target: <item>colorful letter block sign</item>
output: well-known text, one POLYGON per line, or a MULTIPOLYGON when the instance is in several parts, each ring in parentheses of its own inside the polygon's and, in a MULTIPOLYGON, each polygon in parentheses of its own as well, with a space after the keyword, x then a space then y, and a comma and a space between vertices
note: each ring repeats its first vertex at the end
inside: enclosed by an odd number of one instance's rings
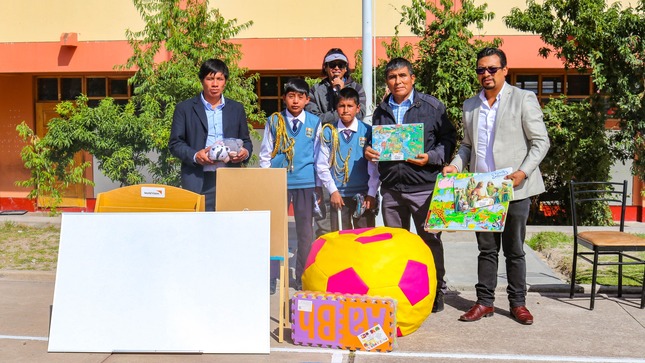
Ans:
POLYGON ((354 350, 386 352, 392 351, 396 332, 396 300, 389 298, 372 297, 365 295, 324 293, 320 292, 297 292, 291 300, 292 326, 292 339, 295 344, 354 350))

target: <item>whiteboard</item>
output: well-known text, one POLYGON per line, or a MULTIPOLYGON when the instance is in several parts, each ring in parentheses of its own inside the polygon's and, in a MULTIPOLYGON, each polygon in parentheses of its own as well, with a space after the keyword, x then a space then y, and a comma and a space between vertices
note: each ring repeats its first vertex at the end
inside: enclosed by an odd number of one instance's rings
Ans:
POLYGON ((270 211, 245 212, 175 213, 65 213, 62 217, 60 244, 48 348, 48 352, 149 352, 210 353, 270 353, 269 257, 270 241, 270 211))

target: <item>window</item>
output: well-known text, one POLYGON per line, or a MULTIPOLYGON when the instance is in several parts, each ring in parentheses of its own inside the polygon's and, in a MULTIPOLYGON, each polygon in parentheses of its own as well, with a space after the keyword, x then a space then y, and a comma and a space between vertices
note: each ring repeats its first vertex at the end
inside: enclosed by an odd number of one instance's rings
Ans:
POLYGON ((511 83, 520 88, 534 92, 540 101, 542 105, 548 103, 550 99, 559 97, 564 93, 570 102, 580 102, 593 93, 591 78, 589 74, 569 73, 562 72, 562 73, 517 72, 511 75, 511 83))
POLYGON ((304 75, 261 75, 256 86, 256 90, 258 97, 259 108, 264 111, 266 116, 269 116, 273 113, 282 111, 284 107, 282 99, 283 97, 284 84, 291 78, 298 77, 298 78, 315 77, 315 75, 309 74, 304 75))
POLYGON ((98 105, 101 100, 107 97, 112 97, 117 104, 126 104, 132 95, 133 87, 129 86, 127 76, 110 77, 96 76, 79 76, 75 77, 40 77, 36 79, 37 97, 37 102, 50 101, 58 102, 68 100, 75 100, 79 95, 84 94, 89 98, 88 105, 93 107, 98 105))

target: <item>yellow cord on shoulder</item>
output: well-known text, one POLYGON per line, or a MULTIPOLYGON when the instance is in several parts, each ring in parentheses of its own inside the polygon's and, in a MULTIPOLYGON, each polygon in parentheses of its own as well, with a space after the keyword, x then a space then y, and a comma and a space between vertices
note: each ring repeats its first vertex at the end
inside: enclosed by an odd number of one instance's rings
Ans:
POLYGON ((273 159, 279 153, 284 153, 288 163, 288 167, 287 170, 293 172, 293 162, 295 139, 288 136, 286 128, 286 122, 282 116, 282 114, 278 112, 274 112, 270 117, 270 120, 274 120, 274 116, 277 116, 276 130, 276 134, 274 142, 274 146, 271 157, 273 159))
POLYGON ((339 180, 342 174, 342 184, 347 184, 349 177, 349 160, 352 149, 350 148, 345 158, 340 154, 339 135, 334 126, 330 123, 329 123, 322 126, 322 141, 328 144, 331 144, 330 151, 330 158, 329 163, 333 176, 337 180, 339 180), (329 128, 330 130, 331 139, 327 139, 325 136, 325 128, 329 128), (337 156, 342 163, 342 165, 338 163, 337 156))

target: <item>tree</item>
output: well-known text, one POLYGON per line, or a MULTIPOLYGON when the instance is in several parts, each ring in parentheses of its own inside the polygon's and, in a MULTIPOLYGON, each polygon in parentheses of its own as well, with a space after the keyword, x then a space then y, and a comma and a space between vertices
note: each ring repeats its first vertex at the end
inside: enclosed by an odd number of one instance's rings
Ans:
MULTIPOLYGON (((134 87, 134 95, 126 106, 118 105, 108 98, 104 100, 95 108, 88 107, 86 96, 81 96, 74 102, 63 102, 56 107, 60 117, 52 120, 48 125, 48 133, 42 138, 27 146, 40 153, 40 157, 48 162, 70 167, 74 153, 83 150, 89 152, 98 159, 98 167, 106 176, 122 185, 130 185, 145 181, 145 171, 149 172, 154 182, 171 185, 179 185, 179 161, 170 154, 167 147, 175 104, 199 93, 202 89, 197 74, 202 62, 210 58, 218 58, 227 63, 230 71, 225 96, 240 101, 245 107, 252 136, 259 138, 250 123, 264 123, 264 116, 257 106, 255 85, 258 75, 246 76, 247 70, 237 66, 242 56, 240 46, 227 40, 250 26, 251 22, 238 25, 236 20, 225 20, 217 9, 209 10, 207 0, 132 0, 147 25, 140 31, 126 30, 126 36, 134 54, 122 65, 115 68, 122 70, 136 69, 136 73, 129 81, 134 87)), ((55 176, 60 180, 65 180, 65 172, 59 167, 60 172, 55 176)), ((32 179, 37 178, 36 172, 22 157, 27 167, 31 169, 32 179)), ((40 183, 32 182, 22 185, 37 188, 40 183)))
POLYGON ((645 174, 645 136, 642 132, 645 128, 645 100, 643 96, 645 77, 645 0, 641 0, 636 8, 622 9, 618 1, 608 7, 604 0, 544 0, 541 5, 529 0, 525 11, 514 7, 505 19, 508 27, 540 35, 546 46, 538 51, 543 58, 553 55, 563 60, 566 69, 576 69, 583 72, 590 70, 596 94, 588 99, 585 111, 579 105, 549 102, 545 107, 545 117, 550 136, 557 137, 563 134, 576 135, 572 138, 562 138, 556 143, 558 150, 552 149, 544 163, 554 169, 544 171, 549 175, 547 182, 548 193, 566 207, 568 203, 566 188, 569 179, 588 180, 609 180, 609 167, 616 159, 623 160, 634 157, 633 173, 643 179, 645 174), (606 108, 614 114, 610 117, 621 120, 619 132, 606 133, 604 125, 607 118, 606 108), (566 154, 558 153, 563 149, 567 150, 566 154))
POLYGON ((477 52, 486 46, 499 46, 502 41, 497 37, 488 42, 476 37, 470 29, 474 26, 477 30, 482 31, 485 22, 494 19, 494 14, 486 11, 487 4, 475 6, 473 0, 467 0, 461 1, 461 9, 453 10, 453 0, 440 0, 440 6, 436 5, 434 1, 413 0, 411 6, 403 6, 401 12, 402 18, 401 22, 407 24, 415 35, 420 36, 422 40, 415 46, 418 50, 418 57, 415 64, 417 74, 416 83, 421 90, 438 98, 446 105, 449 119, 461 131, 462 106, 464 101, 478 92, 480 88, 475 72, 477 52), (427 14, 431 15, 432 21, 427 22, 427 14))

